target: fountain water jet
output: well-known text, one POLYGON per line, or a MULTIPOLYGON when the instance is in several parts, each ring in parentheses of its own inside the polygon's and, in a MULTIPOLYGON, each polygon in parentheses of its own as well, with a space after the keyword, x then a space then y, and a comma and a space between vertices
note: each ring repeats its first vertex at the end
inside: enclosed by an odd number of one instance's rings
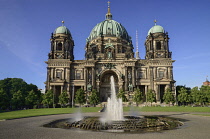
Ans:
POLYGON ((123 109, 122 100, 121 98, 117 98, 116 93, 115 87, 114 78, 112 75, 110 79, 111 80, 110 85, 111 83, 111 94, 110 98, 108 98, 106 111, 105 112, 105 116, 102 116, 101 121, 104 122, 118 121, 122 121, 124 120, 123 113, 123 109))
POLYGON ((72 120, 73 121, 79 121, 83 119, 84 118, 81 111, 81 108, 77 108, 75 112, 74 113, 72 120))

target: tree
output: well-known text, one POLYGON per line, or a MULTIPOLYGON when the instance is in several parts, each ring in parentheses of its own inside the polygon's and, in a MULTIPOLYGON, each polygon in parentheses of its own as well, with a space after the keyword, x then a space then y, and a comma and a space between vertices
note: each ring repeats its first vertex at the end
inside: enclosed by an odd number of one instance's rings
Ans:
MULTIPOLYGON (((208 86, 206 87, 206 91, 205 90, 206 98, 208 103, 210 103, 210 86, 208 86)), ((201 87, 202 88, 202 87, 201 87)), ((202 90, 202 89, 201 89, 202 90)))
POLYGON ((183 87, 179 90, 178 94, 179 93, 178 97, 178 101, 182 103, 180 104, 183 104, 187 102, 188 102, 188 96, 187 89, 183 87))
MULTIPOLYGON (((6 93, 4 96, 6 95, 8 97, 8 101, 9 105, 8 104, 6 109, 10 109, 12 107, 12 103, 14 104, 15 98, 13 100, 13 102, 12 102, 13 94, 17 93, 20 89, 21 91, 21 95, 25 97, 27 94, 27 90, 25 89, 27 85, 27 84, 23 79, 17 78, 5 78, 4 80, 0 80, 0 88, 3 89, 3 92, 6 93)), ((16 108, 17 105, 14 105, 13 104, 13 108, 16 108)), ((24 103, 20 103, 22 104, 24 105, 24 103)), ((20 107, 19 104, 18 105, 18 107, 20 107)), ((20 106, 23 107, 24 107, 24 106, 20 106)), ((5 104, 4 106, 6 106, 5 104)))
POLYGON ((38 96, 34 90, 31 90, 28 94, 26 98, 25 99, 26 104, 29 108, 33 108, 34 106, 39 104, 40 97, 38 96))
POLYGON ((11 80, 9 81, 11 86, 10 87, 10 91, 11 95, 12 95, 20 90, 21 90, 21 92, 24 98, 25 97, 26 97, 28 93, 30 90, 27 89, 28 84, 22 79, 18 78, 8 78, 11 80))
POLYGON ((169 88, 168 87, 164 93, 163 98, 163 99, 166 104, 169 104, 170 107, 170 101, 173 105, 175 103, 175 99, 174 96, 169 88))
POLYGON ((7 93, 6 94, 6 90, 5 92, 1 87, 0 92, 0 109, 4 110, 8 108, 9 108, 10 104, 10 99, 7 93))
POLYGON ((208 103, 210 103, 210 86, 201 86, 200 90, 201 94, 203 97, 203 102, 208 103))
MULTIPOLYGON (((41 93, 38 89, 36 85, 31 84, 27 84, 23 79, 19 78, 6 78, 2 80, 0 80, 0 87, 1 89, 0 94, 1 102, 5 100, 7 101, 5 102, 4 103, 4 109, 10 109, 13 105, 13 108, 17 108, 17 105, 14 104, 18 97, 17 94, 18 90, 20 94, 20 90, 21 92, 21 97, 23 98, 23 102, 21 107, 19 103, 18 106, 20 108, 26 107, 25 106, 25 99, 31 90, 34 90, 36 94, 40 99, 41 97, 41 93), (8 99, 5 99, 6 98, 8 99)), ((1 108, 1 104, 0 106, 1 108)))
POLYGON ((199 91, 198 87, 195 87, 191 89, 191 94, 193 103, 198 104, 199 103, 199 99, 198 95, 200 94, 200 89, 199 91))
POLYGON ((89 98, 91 106, 92 105, 94 105, 94 107, 99 103, 99 99, 97 91, 94 89, 92 92, 91 96, 89 98))
POLYGON ((150 89, 149 89, 146 95, 147 99, 147 102, 150 102, 152 107, 152 103, 155 102, 156 102, 156 97, 155 93, 152 93, 154 92, 150 89))
POLYGON ((141 91, 139 90, 141 89, 137 89, 133 92, 135 92, 133 97, 133 101, 136 102, 137 107, 138 105, 138 104, 142 102, 143 100, 143 95, 141 91))
POLYGON ((67 91, 63 91, 59 96, 59 102, 61 105, 61 107, 65 106, 69 101, 69 97, 68 96, 67 91))
POLYGON ((53 93, 53 91, 52 90, 48 90, 43 96, 43 100, 42 103, 48 106, 48 108, 53 105, 54 98, 53 93))
POLYGON ((76 103, 79 103, 81 108, 81 105, 85 103, 86 101, 85 97, 84 90, 80 88, 80 90, 79 88, 76 92, 75 99, 74 99, 76 103))
POLYGON ((128 102, 128 100, 126 96, 125 97, 125 93, 121 88, 120 91, 117 95, 118 98, 122 98, 123 103, 124 102, 128 102))
POLYGON ((25 98, 22 91, 20 90, 19 90, 15 93, 14 93, 11 102, 12 100, 12 108, 15 109, 20 109, 24 106, 25 102, 25 98))
POLYGON ((187 94, 190 94, 191 92, 191 88, 189 87, 184 86, 186 85, 182 86, 184 85, 178 85, 177 87, 176 85, 176 90, 177 94, 176 92, 176 98, 178 98, 179 93, 182 87, 183 88, 187 90, 187 92, 186 90, 187 94))

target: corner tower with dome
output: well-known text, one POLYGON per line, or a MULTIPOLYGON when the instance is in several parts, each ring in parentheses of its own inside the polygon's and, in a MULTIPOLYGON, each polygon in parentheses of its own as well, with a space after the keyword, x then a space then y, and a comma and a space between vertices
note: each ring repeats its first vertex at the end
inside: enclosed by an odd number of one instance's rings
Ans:
POLYGON ((125 93, 127 98, 132 102, 132 96, 136 88, 140 89, 144 96, 144 103, 146 100, 146 94, 150 88, 156 95, 157 103, 162 103, 165 90, 169 87, 175 94, 175 89, 173 75, 173 67, 172 65, 174 61, 171 58, 171 53, 169 50, 169 40, 168 33, 160 26, 155 24, 149 31, 147 35, 145 33, 146 39, 145 43, 146 53, 145 59, 136 58, 134 57, 133 46, 131 38, 123 25, 113 19, 110 9, 109 5, 105 20, 97 24, 91 31, 89 36, 86 40, 85 53, 85 60, 74 60, 74 42, 69 29, 64 26, 64 24, 56 29, 55 30, 51 37, 51 49, 49 53, 49 57, 47 62, 47 73, 46 90, 53 90, 55 97, 58 97, 62 91, 67 91, 69 95, 69 102, 71 103, 76 91, 81 88, 85 91, 87 98, 94 89, 99 93, 100 102, 106 102, 111 93, 110 90, 110 76, 114 76, 117 93, 122 89, 125 93))

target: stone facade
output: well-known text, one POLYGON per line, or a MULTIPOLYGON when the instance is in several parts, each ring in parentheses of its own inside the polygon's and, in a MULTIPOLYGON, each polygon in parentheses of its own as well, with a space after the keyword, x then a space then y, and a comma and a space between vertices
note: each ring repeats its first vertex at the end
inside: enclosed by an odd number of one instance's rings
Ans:
POLYGON ((107 15, 106 20, 97 25, 92 31, 87 40, 85 48, 85 60, 74 60, 74 52, 73 54, 74 43, 69 30, 64 26, 57 28, 51 37, 51 48, 48 61, 46 61, 47 67, 47 73, 46 90, 52 89, 55 95, 58 96, 63 90, 67 91, 70 97, 70 102, 76 91, 80 88, 84 89, 87 93, 95 89, 99 92, 100 100, 102 102, 106 102, 110 94, 110 76, 114 76, 116 88, 117 92, 121 89, 126 92, 127 96, 132 97, 133 91, 138 87, 146 97, 147 90, 152 89, 156 94, 156 98, 158 103, 162 102, 164 91, 168 88, 170 88, 174 94, 175 86, 175 82, 173 78, 173 64, 174 60, 171 59, 171 53, 169 50, 169 38, 167 32, 157 30, 158 26, 153 26, 157 29, 149 32, 146 38, 145 44, 146 54, 145 59, 134 58, 133 45, 131 39, 123 26, 117 22, 113 20, 109 7, 107 15), (99 34, 96 33, 100 30, 99 34), (112 28, 109 26, 112 25, 112 28))

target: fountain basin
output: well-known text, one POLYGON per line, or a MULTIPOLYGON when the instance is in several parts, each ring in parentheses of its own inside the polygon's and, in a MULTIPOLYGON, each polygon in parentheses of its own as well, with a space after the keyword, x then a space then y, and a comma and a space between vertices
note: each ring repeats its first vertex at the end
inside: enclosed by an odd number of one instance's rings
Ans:
POLYGON ((60 128, 76 130, 74 129, 85 130, 86 130, 102 132, 122 132, 126 133, 130 132, 133 133, 152 132, 175 129, 184 124, 180 121, 176 119, 170 117, 158 116, 144 116, 144 118, 140 117, 130 116, 124 116, 124 120, 115 121, 109 122, 104 123, 100 122, 100 117, 84 117, 82 120, 78 121, 72 121, 69 119, 57 120, 50 123, 44 125, 44 127, 60 128))

